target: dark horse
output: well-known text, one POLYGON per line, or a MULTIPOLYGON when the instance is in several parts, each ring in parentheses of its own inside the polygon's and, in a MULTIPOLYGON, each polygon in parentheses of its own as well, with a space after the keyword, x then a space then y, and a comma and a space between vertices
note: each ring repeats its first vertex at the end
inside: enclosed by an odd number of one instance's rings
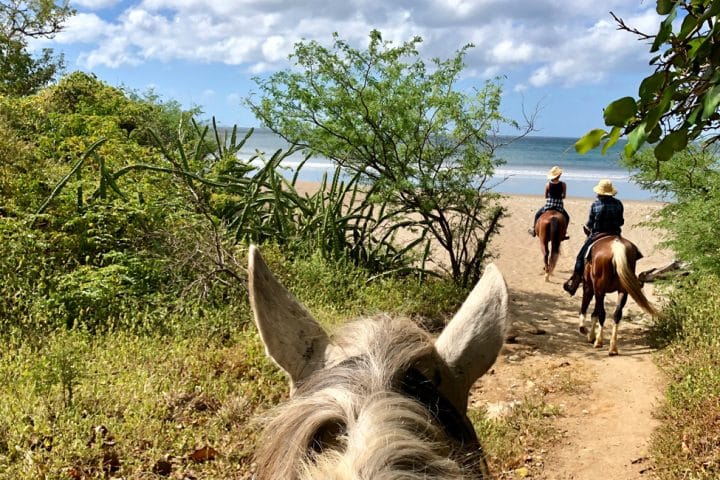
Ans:
POLYGON ((548 210, 542 213, 535 225, 535 232, 540 242, 543 255, 543 261, 545 276, 545 280, 548 281, 550 276, 554 270, 559 256, 560 248, 560 243, 565 239, 568 225, 567 220, 564 214, 556 210, 548 210))
POLYGON ((622 311, 627 301, 629 294, 642 310, 651 315, 658 314, 642 291, 642 285, 635 274, 636 262, 643 256, 633 243, 619 236, 607 236, 599 239, 590 247, 590 261, 586 262, 583 278, 583 294, 579 317, 581 333, 586 334, 589 342, 594 342, 595 348, 601 348, 603 344, 603 330, 606 313, 604 305, 604 298, 607 293, 618 291, 618 299, 616 308, 613 315, 614 323, 610 342, 609 355, 617 355, 617 328, 622 316, 622 311), (591 316, 591 326, 588 331, 584 324, 587 310, 594 295, 595 301, 595 306, 591 316), (596 335, 595 326, 599 321, 600 326, 596 335))

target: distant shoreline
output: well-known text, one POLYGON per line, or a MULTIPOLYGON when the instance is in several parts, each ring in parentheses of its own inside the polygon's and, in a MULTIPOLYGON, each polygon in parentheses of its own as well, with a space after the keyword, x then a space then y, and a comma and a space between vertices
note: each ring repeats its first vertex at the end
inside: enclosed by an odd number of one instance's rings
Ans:
MULTIPOLYGON (((511 200, 515 198, 532 201, 536 204, 539 209, 545 202, 543 195, 532 193, 506 193, 498 192, 507 199, 511 200)), ((624 198, 620 190, 616 197, 624 203, 635 205, 644 205, 661 206, 670 202, 656 199, 644 199, 624 198)), ((311 193, 317 191, 320 185, 319 181, 308 180, 304 179, 299 179, 296 183, 296 190, 300 193, 311 193)), ((581 202, 587 203, 588 209, 596 195, 590 190, 589 195, 568 195, 566 202, 575 203, 581 202)))
MULTIPOLYGON (((498 149, 495 153, 499 163, 496 167, 494 177, 487 180, 485 184, 493 191, 503 194, 543 194, 547 170, 554 165, 559 165, 563 170, 563 180, 568 184, 568 195, 589 198, 595 197, 592 188, 600 179, 607 178, 611 180, 619 192, 619 197, 628 200, 660 201, 653 192, 645 191, 631 181, 631 173, 621 163, 619 159, 622 151, 622 141, 615 145, 604 155, 597 149, 582 155, 578 154, 573 147, 575 140, 571 137, 527 136, 498 149)), ((332 175, 335 168, 332 162, 328 159, 316 156, 306 161, 303 153, 298 152, 282 160, 282 166, 287 168, 287 177, 291 176, 298 165, 303 164, 298 179, 320 182, 324 174, 332 175)), ((286 150, 289 146, 284 140, 267 130, 256 130, 238 155, 249 157, 264 151, 266 159, 279 149, 286 150)))

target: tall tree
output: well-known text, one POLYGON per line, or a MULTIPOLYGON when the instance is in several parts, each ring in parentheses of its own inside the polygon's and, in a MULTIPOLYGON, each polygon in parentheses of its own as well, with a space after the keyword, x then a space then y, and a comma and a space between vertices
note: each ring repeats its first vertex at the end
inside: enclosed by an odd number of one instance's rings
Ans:
POLYGON ((1 0, 0 5, 0 93, 14 95, 27 95, 35 92, 40 88, 48 84, 63 67, 63 56, 54 56, 51 49, 43 49, 37 57, 28 50, 28 39, 51 38, 62 29, 62 23, 75 12, 69 5, 69 0, 63 0, 57 3, 53 0, 1 0))
POLYGON ((655 55, 649 60, 655 71, 640 83, 637 97, 623 97, 609 104, 604 111, 604 122, 611 130, 597 129, 591 130, 576 143, 576 149, 583 153, 604 143, 603 150, 615 143, 625 133, 628 139, 624 155, 631 156, 646 143, 653 144, 656 161, 667 161, 675 153, 683 150, 689 142, 703 138, 707 144, 720 140, 720 55, 720 0, 657 0, 656 11, 663 19, 656 34, 639 32, 614 15, 620 29, 633 33, 643 40, 651 41, 650 52, 655 55))
POLYGON ((479 278, 490 238, 497 230, 503 212, 487 185, 499 161, 494 156, 498 128, 503 124, 518 125, 500 115, 501 87, 499 81, 491 81, 469 93, 458 89, 457 84, 464 67, 463 60, 469 44, 447 60, 433 59, 431 68, 425 65, 416 47, 423 40, 418 36, 398 46, 383 40, 380 32, 372 30, 367 50, 357 50, 334 34, 333 47, 327 48, 314 41, 297 43, 291 58, 297 68, 276 73, 267 78, 255 78, 260 90, 259 99, 251 97, 247 102, 258 118, 269 128, 291 143, 298 144, 337 163, 349 172, 363 174, 382 198, 397 207, 395 221, 407 221, 410 231, 439 245, 448 261, 452 277, 461 285, 469 285, 479 278))

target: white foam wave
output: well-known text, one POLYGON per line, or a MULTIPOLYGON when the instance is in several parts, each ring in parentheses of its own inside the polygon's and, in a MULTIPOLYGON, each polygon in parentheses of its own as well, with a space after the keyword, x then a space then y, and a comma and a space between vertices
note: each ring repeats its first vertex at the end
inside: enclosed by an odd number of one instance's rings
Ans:
MULTIPOLYGON (((600 178, 606 178, 612 180, 629 180, 629 175, 623 171, 613 170, 573 170, 567 169, 563 171, 563 179, 572 180, 596 180, 600 178)), ((498 168, 495 172, 495 177, 509 177, 534 179, 539 178, 546 178, 547 171, 543 170, 537 170, 513 168, 498 168)))
MULTIPOLYGON (((629 175, 625 171, 610 169, 599 169, 581 170, 568 168, 563 171, 563 179, 568 180, 596 180, 602 178, 606 178, 615 181, 625 181, 629 180, 629 175)), ((495 178, 537 179, 540 178, 545 179, 547 171, 543 169, 523 168, 513 167, 515 168, 500 167, 495 170, 495 178)), ((324 171, 331 171, 335 168, 334 164, 328 161, 318 160, 308 161, 303 164, 303 170, 324 171)), ((293 170, 303 163, 303 157, 292 158, 291 157, 280 162, 282 167, 293 170)), ((258 157, 251 162, 254 166, 261 167, 266 162, 258 157)))

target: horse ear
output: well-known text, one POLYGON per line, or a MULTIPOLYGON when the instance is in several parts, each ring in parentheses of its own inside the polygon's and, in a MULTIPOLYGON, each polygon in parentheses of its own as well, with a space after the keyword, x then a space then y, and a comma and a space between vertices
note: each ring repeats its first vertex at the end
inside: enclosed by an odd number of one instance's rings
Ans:
POLYGON ((440 335, 435 344, 435 348, 450 370, 452 376, 448 394, 462 412, 466 410, 469 391, 473 383, 492 366, 503 344, 506 330, 508 294, 506 285, 501 273, 493 263, 486 267, 484 274, 456 314, 440 335))
POLYGON ((256 247, 250 246, 249 253, 248 284, 250 301, 256 324, 267 353, 290 377, 292 391, 296 383, 300 382, 316 370, 322 367, 326 348, 329 343, 328 335, 302 304, 275 278, 256 247))

